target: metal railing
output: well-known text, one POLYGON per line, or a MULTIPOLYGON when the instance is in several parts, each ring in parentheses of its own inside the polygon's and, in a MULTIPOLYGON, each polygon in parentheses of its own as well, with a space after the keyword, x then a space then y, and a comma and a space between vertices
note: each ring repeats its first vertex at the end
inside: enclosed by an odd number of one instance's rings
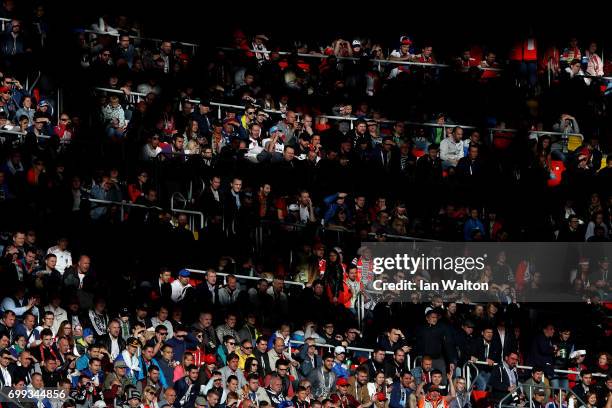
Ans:
MULTIPOLYGON (((27 132, 16 131, 12 130, 0 129, 0 133, 8 134, 12 134, 18 136, 19 136, 20 142, 23 143, 25 136, 29 133, 27 132)), ((49 139, 53 136, 45 135, 36 135, 37 139, 49 139)), ((64 140, 60 139, 61 144, 62 143, 69 143, 69 140, 64 140)))
POLYGON ((4 32, 6 29, 7 23, 11 23, 12 21, 12 19, 4 18, 0 18, 0 24, 2 32, 4 32))
MULTIPOLYGON (((374 351, 373 349, 356 347, 349 346, 345 348, 349 351, 354 351, 368 353, 368 358, 371 358, 374 351)), ((325 348, 333 350, 336 346, 328 344, 314 343, 314 346, 321 348, 325 348)), ((410 369, 414 368, 411 364, 411 359, 410 355, 406 352, 407 365, 410 369)), ((306 344, 306 341, 293 340, 289 340, 290 343, 302 345, 306 344)), ((385 354, 390 355, 395 354, 391 351, 385 351, 385 354)))
POLYGON ((171 201, 170 199, 171 205, 171 212, 174 214, 184 214, 188 216, 190 229, 192 232, 196 232, 196 219, 199 219, 199 230, 203 230, 205 226, 205 215, 201 212, 190 210, 180 209, 174 208, 174 204, 175 200, 174 199, 175 195, 181 193, 175 192, 172 196, 171 201))
MULTIPOLYGON (((558 399, 559 407, 569 407, 569 404, 565 405, 563 399, 563 393, 571 395, 576 398, 578 404, 574 403, 574 408, 583 407, 587 407, 588 405, 570 389, 558 388, 544 385, 534 384, 522 384, 518 383, 517 387, 525 397, 527 406, 534 406, 531 402, 533 398, 534 389, 550 390, 552 396, 558 390, 558 399), (528 388, 528 392, 526 394, 524 388, 528 388)), ((497 405, 498 408, 503 408, 516 407, 519 405, 514 401, 515 397, 515 391, 508 393, 501 399, 497 405), (510 399, 514 400, 510 403, 505 403, 510 399)), ((546 403, 549 401, 543 401, 546 403)))
POLYGON ((162 208, 155 206, 149 206, 128 202, 124 200, 122 201, 115 201, 105 200, 90 198, 83 198, 93 203, 108 205, 115 205, 120 206, 121 221, 125 220, 125 208, 142 208, 147 209, 162 210, 162 208))
MULTIPOLYGON (((241 52, 248 52, 264 54, 295 55, 299 57, 308 58, 329 59, 330 55, 319 53, 299 53, 287 51, 260 50, 252 49, 247 49, 228 47, 218 47, 216 48, 224 51, 241 52)), ((406 65, 441 68, 449 68, 454 65, 435 63, 427 63, 415 61, 409 61, 390 59, 369 59, 366 61, 382 65, 406 65)), ((338 60, 361 61, 361 58, 357 57, 331 55, 338 60)), ((496 71, 503 71, 503 69, 477 66, 476 68, 483 70, 496 71)))
MULTIPOLYGON (((243 275, 234 274, 221 272, 216 272, 216 276, 225 276, 232 275, 239 279, 254 281, 258 281, 265 278, 268 282, 272 282, 273 280, 272 278, 243 275)), ((305 288, 304 284, 300 282, 288 281, 282 281, 286 285, 290 285, 297 286, 301 288, 305 288)), ((207 271, 195 269, 188 269, 187 270, 192 273, 201 274, 206 275, 207 271)))
MULTIPOLYGON (((174 44, 178 44, 193 48, 193 54, 195 54, 197 49, 200 45, 199 44, 180 41, 167 40, 130 35, 129 34, 129 38, 138 40, 143 41, 148 41, 157 43, 161 43, 165 41, 168 41, 174 44)), ((103 32, 90 29, 83 29, 78 31, 90 34, 103 35, 107 35, 115 37, 119 40, 119 37, 127 34, 125 34, 110 32, 103 32)))
MULTIPOLYGON (((575 371, 558 369, 554 369, 553 371, 558 374, 579 374, 579 372, 575 371)), ((488 363, 485 361, 476 360, 478 361, 471 361, 467 363, 470 363, 480 365, 488 366, 488 363)), ((524 370, 531 370, 534 368, 531 366, 517 365, 516 368, 524 370)), ((605 374, 599 373, 592 373, 592 376, 605 378, 606 376, 605 374)), ((499 364, 497 363, 496 363, 492 366, 496 366, 499 364)))
MULTIPOLYGON (((352 116, 320 115, 312 115, 316 118, 324 118, 332 120, 345 121, 350 121, 351 130, 354 126, 354 122, 360 120, 373 120, 379 123, 396 123, 400 122, 409 126, 422 127, 441 128, 445 129, 459 127, 463 129, 471 129, 476 130, 480 128, 472 125, 441 123, 404 121, 388 119, 375 119, 352 116)), ((540 135, 552 135, 560 136, 575 135, 584 138, 582 134, 578 133, 535 130, 527 130, 528 133, 540 135)), ((210 102, 210 105, 218 108, 218 118, 222 119, 222 108, 245 109, 245 105, 238 105, 215 102, 210 102)), ((520 131, 518 129, 506 128, 494 128, 481 128, 489 132, 491 139, 494 132, 504 132, 515 133, 520 131)), ((114 89, 98 87, 94 90, 126 95, 123 91, 114 89)), ((264 109, 265 112, 277 114, 284 114, 285 112, 278 110, 264 109)), ((145 98, 146 94, 131 91, 129 95, 145 98)), ((202 101, 195 99, 190 99, 187 101, 198 104, 202 101)))

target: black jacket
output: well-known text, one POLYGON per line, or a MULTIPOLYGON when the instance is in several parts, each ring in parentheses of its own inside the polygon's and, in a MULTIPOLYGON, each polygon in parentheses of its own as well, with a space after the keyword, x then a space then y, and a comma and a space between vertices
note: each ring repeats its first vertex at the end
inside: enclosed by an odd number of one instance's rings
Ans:
MULTIPOLYGON (((499 400, 508 394, 508 389, 510 386, 510 379, 507 372, 501 363, 493 368, 489 382, 490 388, 491 386, 492 396, 495 400, 499 400)), ((515 382, 518 386, 519 383, 517 371, 513 369, 512 373, 515 377, 515 382)))
MULTIPOLYGON (((471 348, 474 356, 480 361, 485 361, 487 358, 499 363, 501 362, 501 348, 492 340, 488 345, 482 337, 478 337, 473 340, 471 348)), ((485 371, 491 371, 492 367, 488 366, 479 366, 480 370, 485 371)))
MULTIPOLYGON (((110 334, 106 334, 100 337, 98 341, 103 345, 104 345, 109 352, 110 353, 112 347, 112 343, 111 339, 110 334)), ((126 346, 125 341, 120 335, 117 340, 118 345, 120 352, 121 350, 122 352, 125 347, 126 346)))
POLYGON ((433 359, 444 358, 449 362, 456 362, 456 357, 455 348, 452 337, 447 329, 447 327, 440 323, 434 325, 425 324, 417 328, 415 332, 415 352, 416 356, 430 355, 433 359))

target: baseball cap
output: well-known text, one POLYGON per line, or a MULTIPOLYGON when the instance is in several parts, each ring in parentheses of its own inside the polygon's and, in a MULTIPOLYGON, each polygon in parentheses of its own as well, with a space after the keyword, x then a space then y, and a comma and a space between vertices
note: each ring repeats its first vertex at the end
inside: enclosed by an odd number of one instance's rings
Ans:
POLYGON ((104 400, 97 400, 93 405, 94 408, 106 408, 107 405, 106 404, 104 400))
POLYGON ((116 360, 114 363, 114 368, 127 368, 127 364, 122 360, 116 360))
POLYGON ((355 47, 361 47, 361 42, 358 40, 356 39, 352 41, 352 46, 355 47))
POLYGON ((546 392, 544 388, 536 388, 534 391, 535 394, 538 395, 546 395, 546 392))
POLYGON ((179 271, 179 276, 182 277, 190 277, 190 272, 186 269, 181 269, 183 270, 179 271))
POLYGON ((400 44, 404 45, 408 45, 412 44, 412 42, 409 37, 405 36, 402 36, 400 39, 400 44))
POLYGON ((342 346, 336 346, 334 350, 334 353, 337 354, 342 354, 346 353, 346 349, 342 346))
POLYGON ((207 364, 216 364, 216 359, 214 355, 212 354, 208 354, 204 356, 204 362, 207 364))
POLYGON ((288 210, 291 211, 299 211, 299 206, 296 204, 291 204, 288 206, 288 210))
POLYGON ((195 400, 195 405, 205 406, 206 404, 206 398, 202 396, 198 396, 195 400))
POLYGON ((85 338, 93 335, 93 330, 90 328, 85 328, 83 331, 83 338, 85 338))
POLYGON ((129 316, 129 309, 126 307, 122 307, 119 312, 119 316, 123 317, 125 316, 129 316))
POLYGON ((339 386, 348 386, 348 382, 346 378, 341 377, 336 381, 336 385, 339 386))
POLYGON ((272 134, 276 132, 281 131, 279 127, 277 126, 272 126, 269 131, 270 134, 272 134))
POLYGON ((10 92, 10 88, 6 87, 7 86, 4 86, 0 87, 0 93, 6 93, 10 92))
POLYGON ((268 37, 263 34, 258 34, 254 37, 257 39, 261 39, 265 41, 268 41, 269 40, 268 37))

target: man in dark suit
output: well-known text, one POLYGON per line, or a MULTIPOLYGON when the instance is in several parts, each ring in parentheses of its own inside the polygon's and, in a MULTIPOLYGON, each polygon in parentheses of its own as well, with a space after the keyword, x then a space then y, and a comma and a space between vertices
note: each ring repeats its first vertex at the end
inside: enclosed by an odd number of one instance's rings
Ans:
POLYGON ((238 222, 239 218, 239 213, 243 204, 242 184, 242 179, 236 177, 232 179, 229 191, 224 194, 222 199, 223 207, 223 215, 224 229, 227 236, 234 236, 238 234, 240 227, 238 222))
POLYGON ((502 356, 506 356, 512 351, 517 351, 518 345, 512 328, 507 328, 505 324, 505 319, 500 316, 498 316, 496 328, 493 332, 493 339, 492 341, 495 349, 500 351, 500 357, 497 363, 501 363, 502 356))
POLYGON ((116 320, 112 320, 108 325, 108 332, 104 335, 100 337, 99 342, 101 344, 108 350, 113 358, 117 357, 125 347, 125 341, 121 335, 121 329, 120 322, 116 320))
POLYGON ((400 170, 400 163, 399 156, 392 138, 390 137, 384 137, 381 144, 374 149, 371 160, 376 170, 382 171, 385 174, 398 174, 400 170))
POLYGON ((217 277, 215 269, 208 269, 204 280, 196 286, 196 298, 200 301, 206 303, 213 310, 219 303, 219 286, 217 283, 217 277))
POLYGON ((210 180, 209 185, 204 190, 198 200, 198 206, 205 214, 209 223, 211 222, 220 225, 223 212, 223 203, 221 193, 219 189, 221 185, 221 178, 218 176, 213 176, 210 180))
POLYGON ((518 354, 515 352, 511 352, 505 356, 503 363, 498 365, 493 368, 489 382, 492 392, 492 398, 498 401, 511 392, 515 392, 520 393, 518 375, 516 370, 516 366, 518 362, 518 354))

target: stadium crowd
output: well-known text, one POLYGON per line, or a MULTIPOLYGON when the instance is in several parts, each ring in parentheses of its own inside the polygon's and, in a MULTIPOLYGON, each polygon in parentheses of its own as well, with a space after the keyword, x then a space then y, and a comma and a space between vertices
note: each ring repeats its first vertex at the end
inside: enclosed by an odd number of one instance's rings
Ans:
POLYGON ((447 241, 512 241, 609 242, 612 211, 612 161, 609 150, 606 67, 593 41, 584 51, 573 38, 566 49, 540 50, 532 38, 521 39, 505 62, 491 50, 466 49, 447 66, 395 64, 391 62, 440 63, 432 45, 403 35, 387 59, 382 46, 371 39, 336 40, 319 50, 304 41, 294 45, 295 54, 281 55, 266 34, 234 34, 230 50, 194 54, 191 47, 168 41, 148 44, 126 17, 102 17, 91 27, 96 33, 78 30, 70 63, 82 70, 86 99, 64 95, 65 111, 38 88, 21 84, 20 57, 41 51, 47 35, 43 9, 36 8, 33 18, 15 19, 13 0, 3 0, 0 15, 9 18, 2 40, 0 208, 2 237, 0 347, 0 385, 20 389, 62 388, 70 398, 36 400, 37 408, 79 407, 212 408, 217 407, 462 408, 499 402, 536 408, 612 407, 609 302, 611 280, 607 253, 573 260, 563 289, 575 294, 575 303, 547 307, 522 302, 522 291, 537 293, 541 281, 501 250, 478 280, 497 284, 488 304, 437 296, 400 302, 367 296, 371 264, 363 242, 426 238, 447 241), (203 215, 203 225, 194 224, 180 206, 203 215), (366 315, 358 319, 358 296, 367 298, 366 315), (314 49, 328 58, 303 57, 314 49), (464 101, 441 96, 466 94, 464 101), (538 133, 547 127, 559 138, 538 133), (241 107, 218 109, 218 102, 241 107))

